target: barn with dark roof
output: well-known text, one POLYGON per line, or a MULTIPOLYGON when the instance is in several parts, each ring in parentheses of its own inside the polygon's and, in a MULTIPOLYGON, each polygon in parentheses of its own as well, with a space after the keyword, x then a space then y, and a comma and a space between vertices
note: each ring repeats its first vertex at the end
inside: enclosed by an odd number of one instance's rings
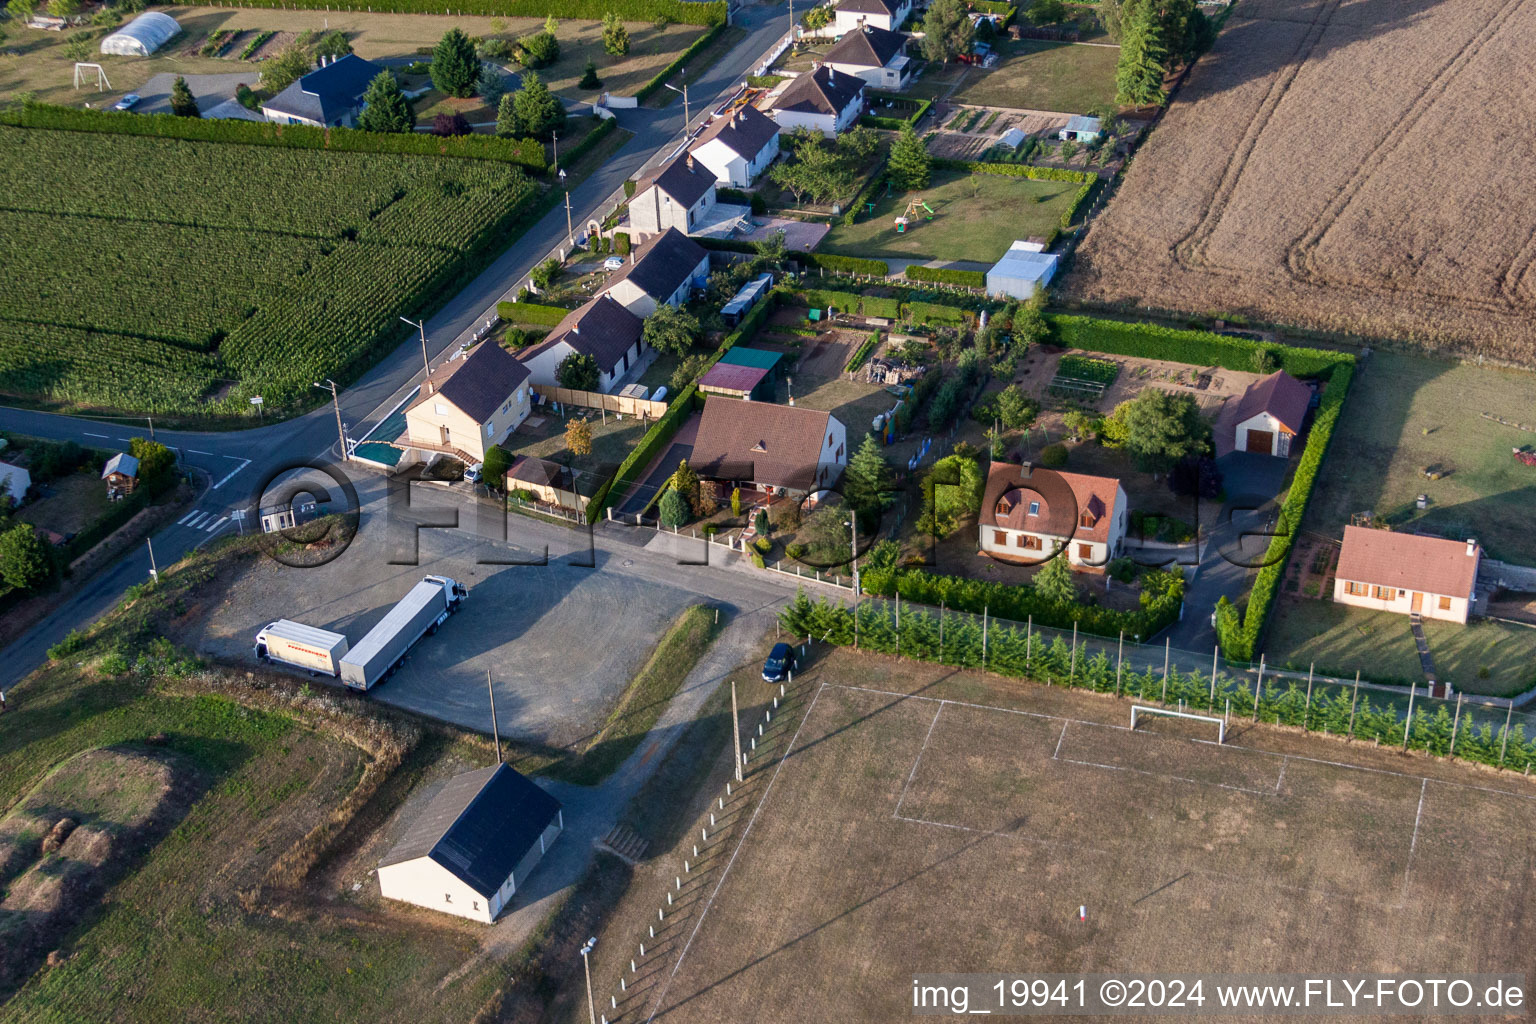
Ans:
POLYGON ((381 896, 488 923, 492 922, 507 905, 564 828, 560 802, 509 766, 500 764, 452 777, 409 825, 378 867, 381 896))

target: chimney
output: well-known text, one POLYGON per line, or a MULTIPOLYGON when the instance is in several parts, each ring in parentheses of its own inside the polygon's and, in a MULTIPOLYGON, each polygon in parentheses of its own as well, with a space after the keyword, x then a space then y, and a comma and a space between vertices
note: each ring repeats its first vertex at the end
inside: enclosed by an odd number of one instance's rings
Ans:
POLYGON ((1467 538, 1467 549, 1466 553, 1468 557, 1474 557, 1477 552, 1477 542, 1475 538, 1467 538))
POLYGON ((1028 461, 1021 462, 1021 477, 1025 479, 1031 478, 1032 474, 1032 462, 1028 461))
POLYGON ((695 164, 691 151, 686 157, 686 167, 689 172, 693 172, 695 164))

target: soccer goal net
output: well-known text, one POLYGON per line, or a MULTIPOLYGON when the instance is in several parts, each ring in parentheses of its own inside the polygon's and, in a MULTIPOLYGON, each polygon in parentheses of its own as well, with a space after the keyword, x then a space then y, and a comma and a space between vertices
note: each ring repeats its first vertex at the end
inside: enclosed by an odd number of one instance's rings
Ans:
POLYGON ((1162 716, 1208 722, 1216 725, 1218 733, 1218 744, 1224 743, 1225 733, 1225 720, 1219 716, 1205 715, 1151 706, 1133 705, 1131 709, 1131 729, 1135 730, 1138 723, 1139 716, 1162 716))

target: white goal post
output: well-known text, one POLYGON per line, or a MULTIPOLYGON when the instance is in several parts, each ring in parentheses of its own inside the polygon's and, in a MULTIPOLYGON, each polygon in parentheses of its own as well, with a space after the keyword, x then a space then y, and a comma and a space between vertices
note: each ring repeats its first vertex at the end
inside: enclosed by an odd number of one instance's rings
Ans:
POLYGON ((1161 715, 1214 723, 1218 729, 1218 744, 1224 743, 1225 731, 1225 720, 1220 716, 1204 715, 1164 708, 1140 705, 1133 705, 1131 709, 1131 730, 1136 729, 1139 712, 1150 715, 1161 715))

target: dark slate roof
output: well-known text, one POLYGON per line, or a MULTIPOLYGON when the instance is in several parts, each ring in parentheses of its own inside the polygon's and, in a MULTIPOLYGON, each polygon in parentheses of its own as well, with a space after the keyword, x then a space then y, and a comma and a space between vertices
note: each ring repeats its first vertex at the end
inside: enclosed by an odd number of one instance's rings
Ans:
POLYGON ((691 207, 717 183, 714 174, 701 166, 695 166, 691 155, 681 155, 654 174, 641 179, 636 190, 637 197, 653 186, 658 187, 675 202, 686 208, 691 207))
POLYGON ((749 159, 754 157, 773 141, 779 133, 779 126, 758 108, 748 105, 744 105, 729 115, 717 118, 703 131, 690 151, 696 152, 709 142, 718 139, 734 152, 749 159))
POLYGON ((836 6, 836 10, 845 12, 871 14, 887 14, 894 16, 897 12, 899 5, 899 0, 841 0, 836 6))
POLYGON ((669 228, 642 245, 637 254, 629 263, 610 278, 605 289, 610 289, 622 280, 629 280, 648 295, 660 300, 672 295, 707 256, 706 250, 674 228, 669 228))
POLYGON ((434 369, 428 379, 429 386, 424 387, 410 407, 414 408, 437 398, 448 401, 477 422, 483 423, 490 419, 513 392, 529 375, 528 369, 513 355, 492 341, 479 344, 466 355, 449 361, 434 369))
POLYGON ((825 62, 873 68, 884 67, 896 56, 902 53, 907 41, 905 34, 867 25, 860 31, 852 31, 843 36, 824 56, 825 62))
POLYGON ((787 85, 774 104, 774 108, 801 112, 837 115, 849 106, 865 86, 864 79, 848 74, 838 75, 830 68, 823 65, 812 72, 800 75, 787 85))
POLYGON ((505 763, 459 775, 449 780, 405 832, 398 843, 380 862, 380 868, 427 856, 487 899, 495 894, 559 812, 559 802, 505 763))
POLYGON ((623 356, 641 337, 643 322, 620 303, 603 293, 567 315, 541 343, 523 351, 518 357, 525 361, 563 342, 578 352, 591 355, 602 371, 607 372, 620 362, 623 356))
POLYGON ((347 55, 302 76, 274 97, 262 104, 263 108, 328 124, 357 109, 368 84, 385 68, 352 54, 347 55))
POLYGON ((506 475, 508 480, 544 486, 553 486, 559 488, 570 489, 570 470, 558 463, 529 456, 518 456, 506 475))

